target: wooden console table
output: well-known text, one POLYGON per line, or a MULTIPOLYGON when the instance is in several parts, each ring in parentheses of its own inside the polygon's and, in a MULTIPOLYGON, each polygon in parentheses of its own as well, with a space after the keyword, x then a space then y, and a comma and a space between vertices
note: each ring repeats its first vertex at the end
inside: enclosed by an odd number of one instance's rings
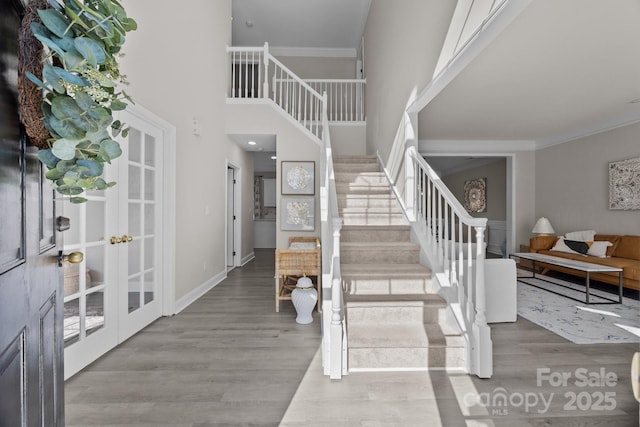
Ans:
POLYGON ((623 291, 623 270, 619 268, 584 262, 541 254, 535 253, 518 252, 510 254, 510 257, 514 257, 530 261, 532 262, 532 276, 520 276, 516 279, 523 283, 581 302, 588 304, 601 304, 622 303, 623 291), (577 291, 577 289, 536 276, 536 262, 540 262, 582 272, 586 274, 585 287, 585 301, 580 300, 535 284, 521 279, 535 279, 551 283, 558 286, 577 291), (617 272, 619 275, 619 284, 618 301, 598 295, 597 297, 607 301, 595 303, 590 302, 590 273, 596 273, 609 272, 617 272))

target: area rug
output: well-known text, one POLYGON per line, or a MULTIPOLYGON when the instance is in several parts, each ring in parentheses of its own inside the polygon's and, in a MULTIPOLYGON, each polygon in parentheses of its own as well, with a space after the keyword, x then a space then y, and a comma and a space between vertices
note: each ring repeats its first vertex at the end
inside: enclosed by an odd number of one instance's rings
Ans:
MULTIPOLYGON (((640 302, 629 298, 623 298, 623 304, 592 304, 588 305, 553 293, 539 288, 518 282, 518 315, 523 317, 577 344, 614 343, 640 343, 640 302)), ((579 292, 557 287, 561 292, 578 299, 584 299, 584 292, 579 292)), ((544 282, 544 286, 555 287, 544 282)), ((613 295, 609 295, 610 298, 618 298, 613 295)), ((596 296, 592 301, 598 301, 596 296)))

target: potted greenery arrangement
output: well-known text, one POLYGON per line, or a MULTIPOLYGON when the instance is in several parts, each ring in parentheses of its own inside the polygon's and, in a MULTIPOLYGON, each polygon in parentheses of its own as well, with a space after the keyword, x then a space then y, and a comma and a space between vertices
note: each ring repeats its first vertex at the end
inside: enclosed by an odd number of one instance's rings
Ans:
POLYGON ((47 55, 38 55, 39 69, 31 71, 25 68, 23 74, 39 95, 41 120, 25 120, 30 113, 21 112, 27 133, 34 139, 32 127, 42 126, 46 129, 47 137, 34 143, 41 148, 38 154, 40 161, 47 166, 46 178, 53 182, 53 186, 61 195, 70 196, 71 203, 79 203, 86 201, 80 194, 87 190, 101 190, 113 186, 115 182, 107 182, 102 178, 104 165, 122 154, 120 146, 113 138, 122 133, 125 137, 127 130, 122 123, 113 119, 113 112, 125 109, 130 98, 117 85, 126 83, 124 76, 120 74, 117 58, 125 39, 125 34, 137 28, 136 22, 128 17, 122 5, 116 0, 65 0, 62 4, 55 0, 48 0, 48 6, 35 8, 34 18, 28 24, 31 35, 46 49, 47 55))

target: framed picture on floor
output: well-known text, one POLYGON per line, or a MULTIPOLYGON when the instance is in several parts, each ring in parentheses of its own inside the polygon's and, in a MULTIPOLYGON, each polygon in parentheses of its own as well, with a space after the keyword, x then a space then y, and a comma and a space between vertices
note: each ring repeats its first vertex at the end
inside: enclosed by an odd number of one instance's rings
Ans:
POLYGON ((282 184, 281 189, 281 194, 286 195, 315 195, 315 161, 281 161, 281 180, 282 184))

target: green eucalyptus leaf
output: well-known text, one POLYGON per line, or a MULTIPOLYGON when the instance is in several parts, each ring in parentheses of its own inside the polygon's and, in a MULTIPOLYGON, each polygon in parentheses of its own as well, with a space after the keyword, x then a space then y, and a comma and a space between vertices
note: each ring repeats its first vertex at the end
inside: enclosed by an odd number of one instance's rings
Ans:
POLYGON ((53 51, 60 57, 64 57, 65 53, 65 51, 58 45, 52 40, 45 36, 40 34, 34 34, 35 37, 44 45, 53 51))
POLYGON ((60 159, 55 156, 51 151, 51 149, 46 149, 42 150, 38 150, 38 157, 42 163, 48 167, 49 169, 53 169, 57 167, 56 166, 60 159))
POLYGON ((82 159, 77 162, 80 171, 83 176, 96 177, 102 175, 103 171, 103 165, 100 163, 92 160, 86 159, 82 159))
POLYGON ((59 179, 63 177, 65 173, 55 168, 47 171, 45 175, 46 179, 52 180, 54 181, 59 179))
POLYGON ((55 70, 56 68, 46 62, 42 69, 44 79, 48 84, 52 86, 55 91, 61 94, 65 93, 65 87, 63 86, 61 78, 55 70))
POLYGON ((51 115, 48 121, 45 121, 45 124, 48 124, 59 137, 65 138, 69 140, 74 140, 78 141, 85 137, 86 133, 83 129, 77 126, 69 119, 58 119, 55 115, 51 115))
POLYGON ((111 139, 104 139, 100 144, 100 151, 103 156, 107 159, 112 160, 120 156, 122 153, 120 145, 115 141, 111 139))
POLYGON ((88 84, 86 80, 79 76, 59 67, 52 67, 55 73, 62 79, 71 84, 78 86, 87 86, 88 84))
POLYGON ((100 107, 86 92, 81 91, 75 94, 75 101, 78 106, 83 110, 87 111, 93 108, 100 107))
POLYGON ((109 186, 105 181, 105 180, 101 178, 97 178, 94 182, 94 185, 95 189, 100 190, 104 190, 108 188, 109 186))
POLYGON ((102 44, 97 41, 87 37, 77 37, 74 42, 76 48, 81 55, 86 59, 88 64, 94 66, 104 63, 107 57, 106 53, 102 44))
POLYGON ((75 158, 75 148, 79 141, 74 141, 68 140, 63 138, 56 141, 53 145, 51 149, 52 153, 57 157, 63 160, 70 160, 75 158))
POLYGON ((89 140, 93 143, 98 144, 102 141, 106 139, 109 139, 109 135, 106 129, 105 128, 101 128, 94 132, 87 132, 86 137, 89 140))
POLYGON ((84 192, 84 189, 78 186, 70 185, 66 184, 62 184, 57 187, 56 190, 60 193, 64 195, 75 196, 84 192))
POLYGON ((63 11, 63 7, 55 0, 49 0, 48 2, 49 4, 52 8, 61 12, 63 11))
POLYGON ((51 89, 45 85, 40 79, 30 72, 29 71, 25 71, 25 76, 31 81, 43 90, 48 91, 51 89))
POLYGON ((75 197, 70 197, 69 201, 74 204, 78 204, 87 202, 89 200, 83 197, 73 196, 75 197))
POLYGON ((80 179, 80 174, 75 168, 70 170, 65 173, 62 179, 65 185, 74 186, 76 186, 77 181, 80 179))
POLYGON ((63 60, 65 67, 70 70, 77 70, 82 69, 83 64, 85 63, 85 59, 74 49, 74 51, 68 51, 63 53, 65 54, 61 56, 63 60))
POLYGON ((64 50, 67 52, 71 52, 80 56, 76 49, 74 43, 74 37, 68 33, 64 37, 60 38, 53 35, 52 34, 49 38, 53 41, 64 50))
POLYGON ((64 14, 54 9, 43 9, 37 11, 40 18, 43 23, 51 32, 59 37, 64 37, 69 27, 70 23, 67 19, 64 14))
POLYGON ((71 118, 78 118, 82 115, 83 111, 72 97, 68 96, 56 96, 52 101, 51 106, 51 110, 54 116, 60 119, 71 118))
POLYGON ((127 105, 127 104, 121 101, 117 100, 113 100, 110 104, 110 108, 114 111, 120 111, 126 109, 127 105))
POLYGON ((32 33, 34 36, 38 36, 38 35, 46 38, 53 39, 54 35, 51 31, 50 31, 43 25, 39 22, 35 21, 30 23, 30 29, 32 33))

